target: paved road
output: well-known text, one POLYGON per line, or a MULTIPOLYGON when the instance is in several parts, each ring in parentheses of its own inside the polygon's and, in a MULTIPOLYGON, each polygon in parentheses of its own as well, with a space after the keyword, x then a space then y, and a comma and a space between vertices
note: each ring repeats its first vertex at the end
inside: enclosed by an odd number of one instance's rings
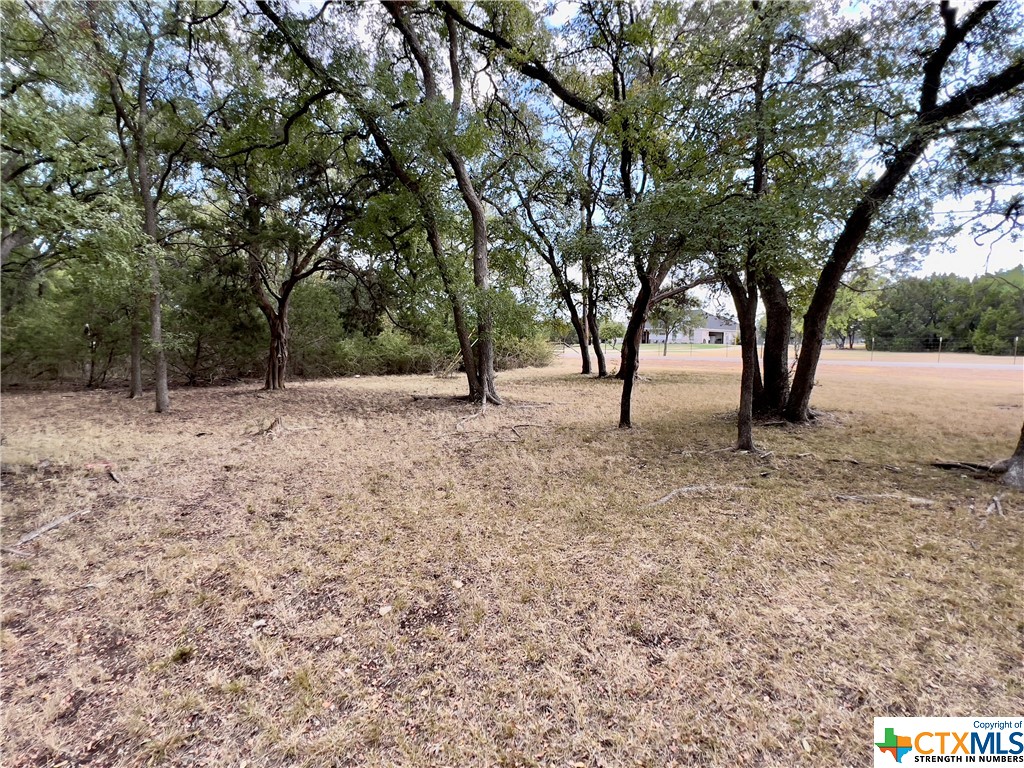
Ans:
MULTIPOLYGON (((932 368, 1001 371, 1024 371, 1024 356, 1019 357, 1017 363, 987 362, 974 361, 966 362, 957 361, 955 354, 950 354, 948 360, 939 360, 933 355, 922 355, 922 359, 911 361, 891 361, 863 359, 840 360, 824 356, 819 362, 819 366, 841 366, 895 368, 932 368)), ((727 354, 707 355, 671 354, 667 356, 643 350, 640 357, 641 362, 683 367, 689 361, 731 363, 740 367, 739 348, 734 348, 727 354)), ((618 363, 620 358, 618 350, 605 349, 608 364, 618 363)), ((565 358, 579 358, 579 352, 575 350, 566 350, 559 356, 565 358)))

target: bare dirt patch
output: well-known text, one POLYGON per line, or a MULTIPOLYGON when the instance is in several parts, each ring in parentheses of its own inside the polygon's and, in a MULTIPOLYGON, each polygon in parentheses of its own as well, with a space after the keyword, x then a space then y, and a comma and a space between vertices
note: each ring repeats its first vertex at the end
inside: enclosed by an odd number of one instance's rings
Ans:
POLYGON ((975 479, 929 467, 936 459, 992 460, 1011 450, 1019 427, 1020 381, 969 371, 913 373, 853 367, 823 371, 815 403, 836 418, 819 427, 757 430, 765 456, 723 452, 733 439, 737 375, 712 362, 650 372, 638 388, 634 432, 616 431, 618 386, 579 377, 564 360, 559 367, 501 375, 506 406, 484 412, 459 399, 462 383, 417 376, 299 383, 276 395, 241 386, 175 392, 172 413, 160 416, 114 392, 4 395, 3 547, 11 549, 27 531, 84 507, 87 512, 3 556, 2 681, 5 765, 440 765, 864 765, 870 758, 872 716, 887 714, 966 715, 1017 711, 1023 696, 1021 590, 1024 556, 1024 497, 975 479), (994 493, 1000 493, 1002 516, 985 513, 994 493), (654 503, 683 486, 703 488, 654 503))

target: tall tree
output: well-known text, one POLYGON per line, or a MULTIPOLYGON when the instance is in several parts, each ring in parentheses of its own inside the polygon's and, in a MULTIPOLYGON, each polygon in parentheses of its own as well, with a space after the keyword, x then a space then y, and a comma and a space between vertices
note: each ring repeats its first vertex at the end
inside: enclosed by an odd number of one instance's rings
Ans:
MULTIPOLYGON (((291 50, 321 84, 343 97, 363 123, 392 173, 417 201, 430 246, 452 307, 453 316, 472 399, 501 403, 494 384, 494 345, 488 255, 489 241, 485 210, 462 153, 450 136, 463 125, 460 119, 463 97, 461 47, 454 25, 432 13, 429 18, 443 23, 447 34, 447 60, 453 97, 447 104, 439 89, 436 64, 401 5, 384 4, 393 25, 412 54, 423 96, 421 106, 413 111, 408 99, 398 103, 394 109, 370 102, 352 75, 334 66, 330 70, 312 56, 303 40, 295 34, 295 28, 264 0, 258 0, 256 4, 282 35, 291 50), (429 160, 432 150, 437 150, 454 177, 458 191, 471 219, 471 248, 474 285, 476 290, 477 338, 474 343, 469 336, 467 311, 449 264, 443 238, 439 194, 425 185, 421 169, 414 167, 417 160, 429 160), (394 118, 395 111, 416 112, 418 131, 428 133, 421 157, 407 151, 414 147, 399 148, 384 129, 385 118, 394 118)), ((338 50, 335 62, 359 58, 352 52, 338 50)), ((427 167, 427 172, 437 172, 437 166, 427 167)))
POLYGON ((440 3, 450 17, 485 41, 510 69, 544 86, 556 99, 603 127, 618 159, 617 195, 620 223, 632 229, 621 238, 639 284, 622 345, 619 377, 623 379, 619 426, 630 428, 632 395, 639 364, 639 346, 643 327, 665 279, 696 251, 686 240, 694 233, 701 204, 693 199, 708 180, 691 181, 709 172, 706 165, 714 141, 714 93, 720 80, 716 68, 720 62, 713 42, 727 38, 726 33, 712 34, 712 30, 727 29, 735 23, 732 6, 681 6, 661 3, 642 9, 632 3, 584 2, 567 30, 575 56, 555 55, 542 22, 519 5, 481 7, 485 20, 478 21, 451 3, 440 3), (641 211, 647 195, 664 185, 670 188, 669 196, 683 206, 688 229, 651 223, 641 211), (662 138, 671 133, 684 137, 670 147, 662 138))
MULTIPOLYGON (((143 250, 149 274, 150 344, 154 359, 156 412, 166 412, 170 406, 166 349, 163 330, 161 264, 165 242, 160 220, 160 209, 170 191, 169 183, 178 166, 186 143, 179 126, 172 136, 167 135, 168 126, 176 123, 180 112, 174 100, 182 94, 171 89, 178 81, 173 53, 173 40, 183 32, 183 22, 178 5, 114 5, 92 1, 85 6, 85 18, 92 35, 91 66, 106 87, 106 93, 114 113, 114 125, 133 192, 141 213, 143 233, 146 239, 143 250)), ((139 336, 138 329, 133 329, 132 362, 133 371, 141 368, 141 349, 135 341, 139 336)))
MULTIPOLYGON (((849 213, 816 282, 816 287, 803 322, 803 342, 784 416, 793 422, 810 419, 810 399, 822 345, 825 339, 828 316, 847 267, 855 257, 880 209, 892 200, 926 151, 939 139, 955 143, 958 130, 969 129, 975 120, 1004 125, 1005 131, 1020 127, 1020 110, 1004 105, 1020 96, 1024 75, 1024 54, 1019 27, 1008 26, 1019 12, 1008 4, 981 1, 962 18, 948 0, 943 0, 937 8, 938 36, 934 35, 921 70, 916 105, 907 118, 897 114, 886 140, 888 151, 882 172, 869 183, 849 213)), ((911 35, 919 32, 921 10, 915 7, 901 20, 911 35)), ((898 55, 904 57, 917 49, 902 38, 903 47, 898 55)))

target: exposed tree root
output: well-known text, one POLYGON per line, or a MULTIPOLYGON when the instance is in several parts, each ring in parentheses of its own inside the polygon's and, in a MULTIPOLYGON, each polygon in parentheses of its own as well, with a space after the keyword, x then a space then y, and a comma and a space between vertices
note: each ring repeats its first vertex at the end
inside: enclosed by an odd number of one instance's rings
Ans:
POLYGON ((947 461, 933 462, 931 466, 942 469, 967 472, 976 479, 982 479, 993 480, 999 483, 1018 490, 1024 490, 1024 462, 1019 458, 1011 458, 1002 460, 989 464, 969 462, 947 461))

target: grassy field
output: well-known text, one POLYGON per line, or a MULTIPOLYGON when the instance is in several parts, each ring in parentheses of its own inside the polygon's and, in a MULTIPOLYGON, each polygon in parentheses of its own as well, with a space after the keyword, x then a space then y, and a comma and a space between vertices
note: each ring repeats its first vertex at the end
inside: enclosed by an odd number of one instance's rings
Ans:
POLYGON ((452 398, 465 384, 431 377, 369 378, 296 383, 283 393, 263 394, 254 385, 175 391, 170 415, 111 391, 3 395, 3 765, 398 766, 861 766, 870 764, 874 715, 1017 715, 1024 700, 1024 495, 928 465, 933 459, 994 460, 1012 452, 1023 414, 1019 371, 823 368, 814 403, 827 414, 813 427, 762 427, 755 433, 764 454, 730 453, 738 377, 734 365, 711 361, 670 369, 648 364, 638 388, 633 432, 615 430, 619 386, 575 375, 572 358, 550 368, 501 374, 499 385, 508 405, 484 411, 452 398), (24 545, 22 535, 71 512, 79 515, 24 545))

